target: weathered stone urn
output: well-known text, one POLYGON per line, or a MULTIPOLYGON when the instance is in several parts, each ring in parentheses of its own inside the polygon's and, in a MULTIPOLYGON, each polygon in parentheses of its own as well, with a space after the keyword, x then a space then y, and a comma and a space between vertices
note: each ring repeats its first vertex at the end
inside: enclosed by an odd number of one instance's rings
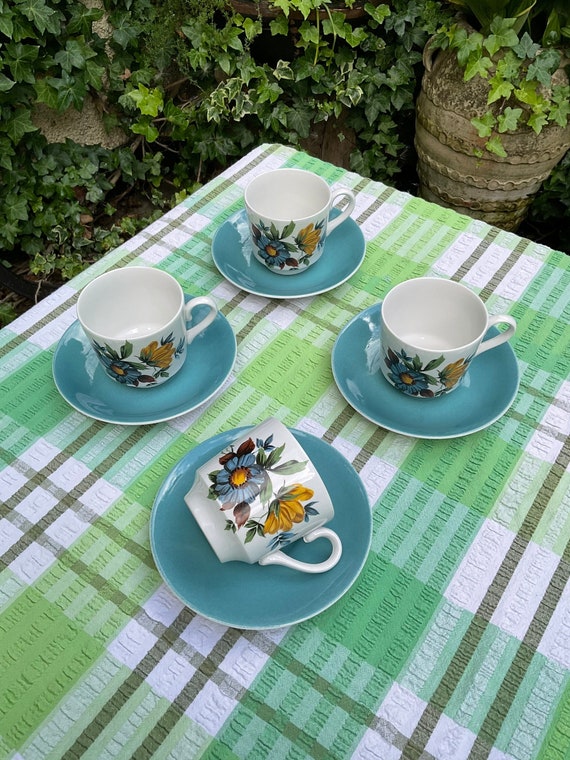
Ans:
MULTIPOLYGON (((508 230, 516 230, 525 217, 529 206, 542 184, 570 147, 570 124, 565 128, 552 124, 546 125, 538 135, 526 125, 513 133, 505 133, 500 136, 507 155, 503 158, 489 152, 471 122, 473 117, 482 117, 488 110, 486 81, 477 76, 466 82, 453 51, 440 51, 433 57, 428 43, 424 52, 424 74, 420 93, 416 103, 416 125, 415 144, 418 157, 418 171, 421 197, 508 230)), ((562 83, 565 73, 561 68, 554 76, 562 83)))

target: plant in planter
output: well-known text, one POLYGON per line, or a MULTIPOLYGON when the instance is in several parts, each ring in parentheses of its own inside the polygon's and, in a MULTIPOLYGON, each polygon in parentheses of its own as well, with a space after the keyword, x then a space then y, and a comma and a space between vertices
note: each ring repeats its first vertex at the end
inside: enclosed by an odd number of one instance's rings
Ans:
POLYGON ((425 73, 416 106, 416 143, 421 193, 424 197, 507 229, 516 229, 524 218, 534 195, 570 146, 570 88, 564 67, 567 62, 570 13, 564 0, 451 0, 468 14, 441 28, 424 50, 425 73))

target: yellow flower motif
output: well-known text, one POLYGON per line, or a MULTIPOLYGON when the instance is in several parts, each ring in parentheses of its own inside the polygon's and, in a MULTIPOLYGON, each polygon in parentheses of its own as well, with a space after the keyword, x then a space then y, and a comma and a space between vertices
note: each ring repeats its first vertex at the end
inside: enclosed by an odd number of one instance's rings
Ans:
POLYGON ((460 380, 467 369, 469 362, 464 362, 466 361, 462 358, 448 365, 439 373, 441 383, 448 389, 453 388, 460 380))
POLYGON ((300 231, 297 237, 296 241, 299 247, 305 254, 310 256, 312 254, 319 243, 321 234, 321 229, 315 229, 312 223, 300 231))
POLYGON ((271 504, 269 514, 265 522, 263 529, 265 534, 274 534, 279 531, 290 531, 294 523, 299 523, 303 521, 305 516, 305 510, 301 502, 311 500, 314 494, 314 491, 299 484, 295 484, 285 492, 280 494, 278 498, 271 504))
POLYGON ((156 341, 152 341, 149 345, 142 349, 140 353, 140 359, 146 364, 164 369, 168 368, 172 361, 175 351, 172 341, 161 345, 156 341))

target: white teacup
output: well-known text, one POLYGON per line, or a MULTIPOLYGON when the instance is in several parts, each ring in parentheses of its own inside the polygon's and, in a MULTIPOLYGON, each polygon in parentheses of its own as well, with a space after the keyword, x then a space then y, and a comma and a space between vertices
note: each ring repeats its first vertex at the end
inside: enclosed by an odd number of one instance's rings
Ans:
POLYGON ((319 260, 324 250, 326 237, 349 217, 355 206, 355 195, 350 189, 341 189, 334 192, 323 178, 309 171, 292 168, 282 168, 262 173, 252 180, 246 188, 244 198, 252 239, 254 256, 265 266, 273 272, 286 275, 293 275, 304 271, 319 260), (347 202, 344 208, 335 218, 330 218, 331 209, 339 204, 343 199, 347 202))
POLYGON ((199 296, 186 303, 182 289, 176 279, 164 271, 149 267, 126 267, 107 272, 89 283, 80 293, 77 304, 77 314, 80 323, 108 376, 119 383, 134 388, 156 387, 175 375, 183 366, 187 353, 187 347, 217 316, 217 306, 210 296, 199 296), (199 322, 188 329, 187 325, 194 309, 200 306, 207 306, 209 310, 199 322))
POLYGON ((418 277, 401 283, 389 291, 381 306, 381 371, 390 384, 407 395, 419 398, 432 398, 448 394, 457 388, 474 358, 484 352, 503 344, 515 334, 516 322, 513 317, 504 314, 489 316, 483 301, 465 285, 454 281, 432 277, 418 277), (506 324, 508 328, 494 337, 484 338, 490 326, 506 324))
POLYGON ((185 501, 220 562, 235 560, 263 565, 282 565, 308 573, 319 573, 329 570, 337 564, 342 552, 341 540, 335 532, 323 526, 334 517, 334 508, 326 487, 308 456, 291 432, 275 418, 269 418, 262 423, 242 433, 230 446, 217 454, 197 470, 193 486, 185 497, 185 501), (280 550, 300 538, 309 542, 322 537, 328 539, 332 547, 330 557, 319 563, 302 562, 289 556, 280 550))

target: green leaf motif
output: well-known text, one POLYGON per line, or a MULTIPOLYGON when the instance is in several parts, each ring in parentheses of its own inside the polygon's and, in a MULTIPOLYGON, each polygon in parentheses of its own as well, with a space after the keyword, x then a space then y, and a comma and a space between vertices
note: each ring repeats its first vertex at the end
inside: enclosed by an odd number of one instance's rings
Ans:
POLYGON ((128 341, 126 341, 121 347, 120 352, 121 358, 124 359, 131 355, 133 350, 133 344, 128 341))
POLYGON ((442 364, 444 362, 445 358, 442 354, 441 356, 435 359, 433 359, 425 366, 424 371, 427 372, 432 370, 436 368, 442 364))
POLYGON ((294 474, 302 471, 305 469, 307 462, 301 462, 294 460, 290 460, 271 469, 273 473, 285 475, 294 474))
POLYGON ((285 444, 282 445, 273 449, 268 456, 266 463, 267 469, 270 469, 276 465, 279 461, 285 448, 285 444))

